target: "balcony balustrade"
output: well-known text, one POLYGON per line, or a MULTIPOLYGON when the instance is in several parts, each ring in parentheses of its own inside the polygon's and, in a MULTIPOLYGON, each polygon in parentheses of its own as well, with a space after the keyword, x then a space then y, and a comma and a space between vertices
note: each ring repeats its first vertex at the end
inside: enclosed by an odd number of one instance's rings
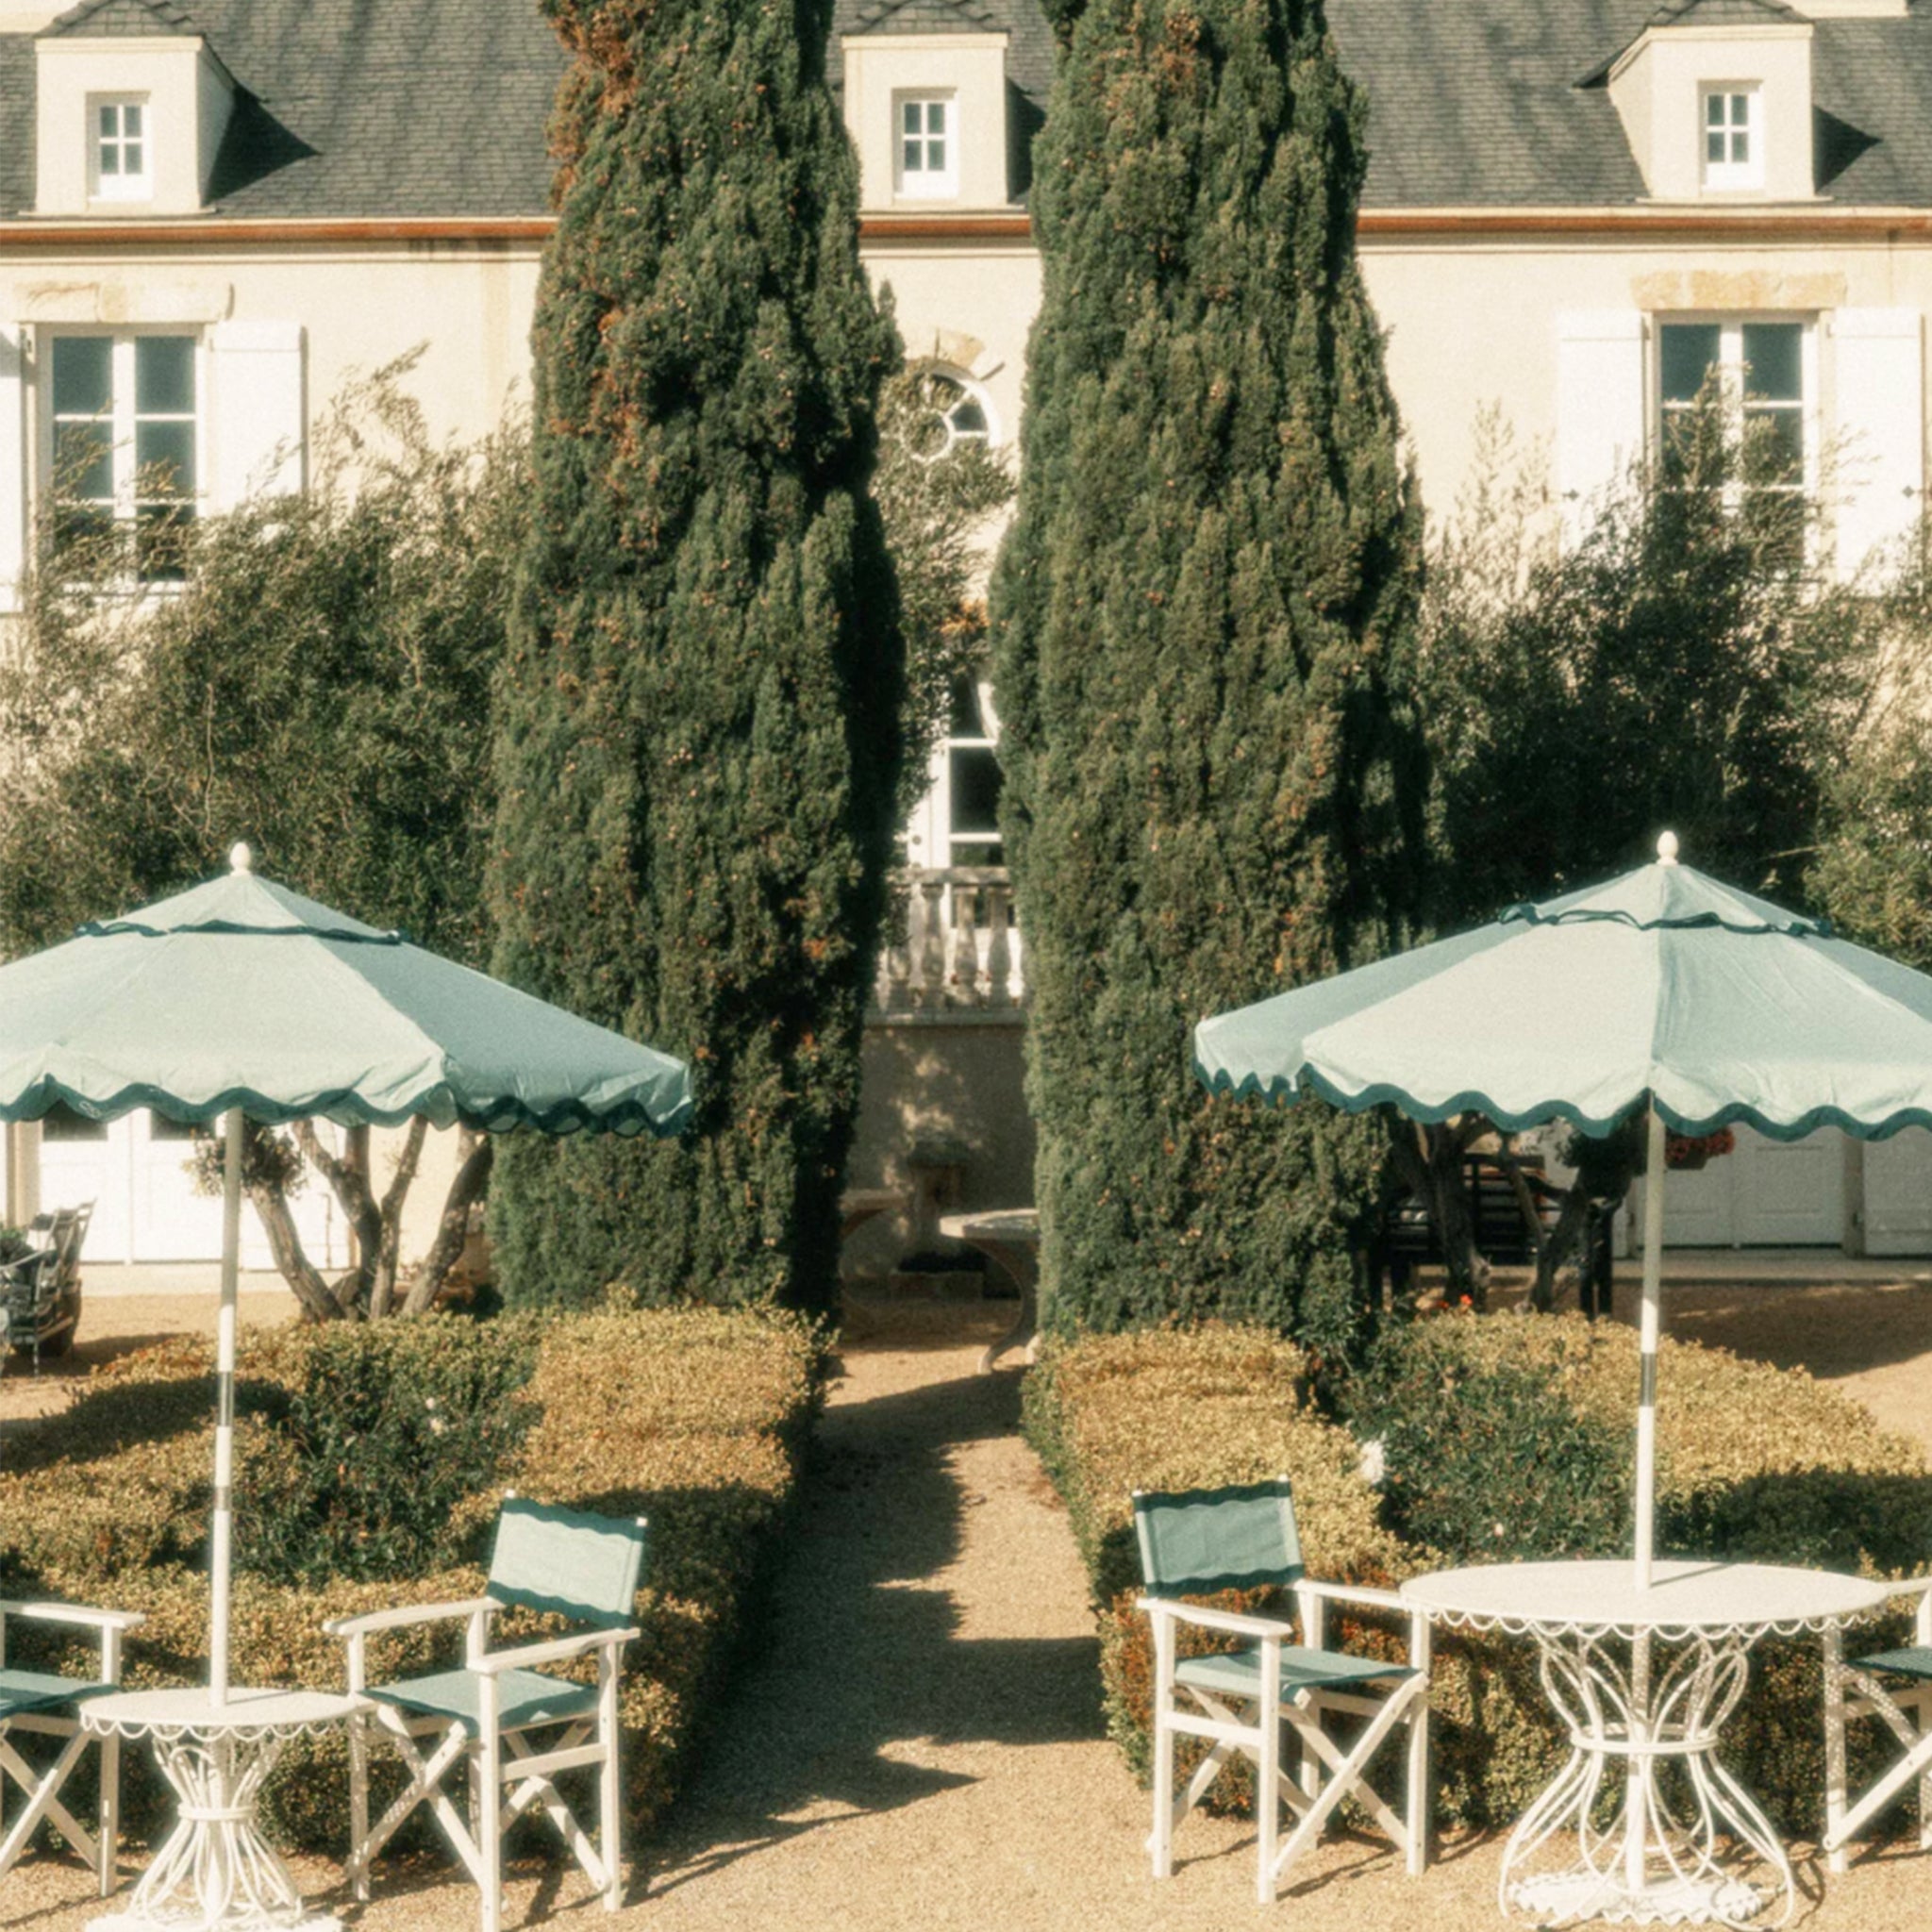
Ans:
POLYGON ((954 1010, 1010 1011, 1025 1007, 1022 940, 1013 920, 1010 876, 1006 867, 908 868, 897 874, 874 996, 874 1009, 887 1015, 954 1010))

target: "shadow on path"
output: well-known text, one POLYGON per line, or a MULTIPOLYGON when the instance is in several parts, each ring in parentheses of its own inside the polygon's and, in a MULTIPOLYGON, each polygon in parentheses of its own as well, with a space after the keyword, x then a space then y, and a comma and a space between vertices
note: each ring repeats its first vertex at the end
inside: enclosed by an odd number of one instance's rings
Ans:
POLYGON ((939 1380, 858 1400, 836 1395, 823 1421, 791 1547, 772 1583, 762 1627, 716 1713, 708 1752, 657 1846, 640 1851, 655 1871, 648 1889, 661 1894, 762 1847, 854 1815, 896 1809, 974 1779, 922 1759, 952 1744, 1041 1745, 1099 1738, 1097 1642, 1089 1636, 1029 1639, 968 1634, 974 1545, 989 1460, 1009 1461, 1018 1429, 1019 1376, 973 1374, 971 1352, 918 1349, 898 1352, 902 1367, 916 1356, 939 1380))

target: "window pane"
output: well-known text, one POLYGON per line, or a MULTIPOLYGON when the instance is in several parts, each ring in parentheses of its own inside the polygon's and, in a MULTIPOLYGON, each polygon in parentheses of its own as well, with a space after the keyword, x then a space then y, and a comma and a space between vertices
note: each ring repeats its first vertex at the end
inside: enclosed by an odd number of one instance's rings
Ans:
POLYGON ((951 411, 950 420, 955 434, 961 437, 983 438, 988 435, 988 424, 983 410, 976 400, 967 396, 951 411))
POLYGON ((146 504, 138 508, 136 529, 137 570, 142 582, 185 581, 186 572, 183 544, 187 527, 192 521, 192 509, 184 505, 146 504))
POLYGON ((124 105, 122 111, 122 131, 127 138, 138 138, 142 132, 142 107, 137 103, 124 105))
POLYGON ((1724 100, 1723 95, 1716 93, 1710 93, 1706 95, 1706 109, 1707 125, 1714 127, 1721 126, 1724 119, 1724 100))
POLYGON ((903 131, 908 135, 919 135, 922 131, 921 104, 915 101, 904 103, 902 107, 902 116, 903 131))
POLYGON ((945 168, 944 142, 934 141, 926 142, 926 172, 943 173, 945 168))
MULTIPOLYGON (((125 174, 138 176, 144 172, 143 149, 140 143, 131 142, 125 144, 125 174)), ((108 172, 106 165, 107 158, 104 154, 104 172, 108 172)))
POLYGON ((923 143, 916 141, 908 141, 903 145, 902 163, 904 171, 908 173, 917 173, 922 171, 923 143))
POLYGON ((192 414, 194 409, 194 341, 189 337, 143 336, 136 341, 136 386, 135 406, 137 414, 192 414))
POLYGON ((1745 388, 1748 394, 1774 400, 1796 402, 1802 398, 1801 325, 1746 323, 1742 327, 1742 354, 1746 366, 1745 388))
POLYGON ((1721 132, 1711 132, 1707 137, 1707 159, 1711 162, 1720 163, 1724 159, 1724 135, 1721 132))
POLYGON ((120 150, 116 145, 103 145, 99 158, 99 172, 104 176, 114 176, 120 174, 120 150))
POLYGON ((1799 409, 1747 411, 1746 428, 1748 471, 1753 479, 1802 480, 1804 458, 1803 414, 1799 409))
POLYGON ((53 343, 54 404, 56 415, 91 415, 107 413, 110 407, 110 341, 104 337, 58 337, 53 343))
POLYGON ((1664 402, 1690 402, 1696 398, 1720 357, 1720 330, 1717 325, 1667 325, 1660 329, 1660 390, 1664 402))
POLYGON ((945 103, 938 101, 926 104, 926 133, 942 136, 945 130, 945 103))
POLYGON ((981 710, 977 682, 971 677, 961 676, 953 680, 948 721, 948 735, 954 738, 989 738, 981 710))
POLYGON ((112 437, 105 423, 63 423, 57 427, 55 449, 55 485, 62 499, 111 502, 113 491, 112 437))
POLYGON ((58 1104, 42 1119, 42 1139, 58 1141, 105 1141, 109 1128, 105 1121, 92 1120, 79 1114, 63 1104, 58 1104))
POLYGON ((955 748, 949 755, 951 824, 954 835, 997 834, 1001 774, 995 753, 986 748, 955 748))
POLYGON ((119 108, 111 104, 103 104, 98 110, 99 134, 105 139, 117 138, 119 131, 119 108))
POLYGON ((140 498, 150 499, 190 493, 194 486, 194 438, 192 423, 138 421, 135 437, 136 490, 140 498))

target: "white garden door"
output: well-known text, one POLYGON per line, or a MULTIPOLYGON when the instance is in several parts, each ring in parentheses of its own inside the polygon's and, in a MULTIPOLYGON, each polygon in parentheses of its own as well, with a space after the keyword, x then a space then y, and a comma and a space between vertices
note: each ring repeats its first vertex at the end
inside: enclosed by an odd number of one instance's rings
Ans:
POLYGON ((1843 1137, 1835 1130, 1823 1130, 1796 1142, 1777 1142, 1739 1125, 1734 1151, 1696 1172, 1672 1171, 1665 1192, 1665 1239, 1667 1247, 1732 1246, 1840 1246, 1843 1239, 1843 1137))
POLYGON ((1932 1131, 1911 1127, 1888 1140, 1867 1143, 1863 1151, 1865 1249, 1871 1257, 1932 1255, 1932 1131))
MULTIPOLYGON (((198 1194, 188 1171, 194 1144, 186 1130, 142 1110, 109 1124, 60 1113, 41 1124, 39 1200, 43 1208, 95 1204, 83 1259, 104 1264, 219 1261, 222 1243, 222 1204, 219 1196, 198 1194)), ((348 1246, 341 1215, 326 1184, 312 1173, 290 1203, 308 1257, 322 1269, 347 1265, 348 1246)), ((242 1265, 255 1270, 274 1265, 267 1239, 252 1208, 243 1203, 242 1265)), ((325 1124, 323 1134, 340 1134, 325 1124)))

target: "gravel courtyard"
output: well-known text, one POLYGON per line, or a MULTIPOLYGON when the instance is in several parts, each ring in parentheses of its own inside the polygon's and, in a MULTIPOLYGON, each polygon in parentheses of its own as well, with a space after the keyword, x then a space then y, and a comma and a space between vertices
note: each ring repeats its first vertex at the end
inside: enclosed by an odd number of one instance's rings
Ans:
MULTIPOLYGON (((1252 1838, 1245 1828, 1195 1817, 1183 1832, 1176 1877, 1158 1887, 1144 1874, 1145 1802, 1100 1732, 1091 1620, 1065 1517, 1017 1434, 1018 1374, 975 1374, 975 1355, 1005 1311, 974 1307, 865 1306, 850 1324, 804 1517, 773 1591, 774 1622, 741 1669, 712 1747, 669 1823, 638 1854, 623 1927, 860 1928, 1215 1928, 1261 1921, 1252 1901, 1252 1838)), ((1840 1281, 1717 1279, 1672 1291, 1670 1329, 1783 1363, 1804 1362, 1932 1447, 1932 1281, 1864 1265, 1840 1281)), ((1433 1932, 1496 1926, 1497 1840, 1451 1840, 1425 1879, 1410 1882, 1378 1839, 1342 1837, 1301 1867, 1279 1907, 1282 1921, 1335 1932, 1429 1922, 1433 1932)), ((1932 1921, 1932 1857, 1894 1849, 1824 1885, 1809 1847, 1796 1847, 1803 1896, 1794 1923, 1824 1932, 1919 1932, 1932 1921)), ((34 1379, 10 1364, 0 1381, 0 1458, 9 1418, 56 1403, 88 1365, 135 1341, 212 1322, 210 1294, 98 1294, 92 1277, 82 1342, 72 1364, 34 1379)), ((474 1924, 475 1895, 436 1866, 390 1871, 357 1923, 374 1932, 474 1924)), ((79 1927, 100 1913, 76 1865, 40 1853, 0 1883, 0 1926, 79 1927)), ((577 1881, 531 1868, 512 1879, 509 1924, 536 1914, 585 1929, 610 1923, 577 1881)), ((326 1861, 300 1860, 298 1872, 323 1909, 343 1909, 326 1861)), ((290 1298, 268 1292, 244 1298, 244 1322, 286 1318, 290 1298)))

